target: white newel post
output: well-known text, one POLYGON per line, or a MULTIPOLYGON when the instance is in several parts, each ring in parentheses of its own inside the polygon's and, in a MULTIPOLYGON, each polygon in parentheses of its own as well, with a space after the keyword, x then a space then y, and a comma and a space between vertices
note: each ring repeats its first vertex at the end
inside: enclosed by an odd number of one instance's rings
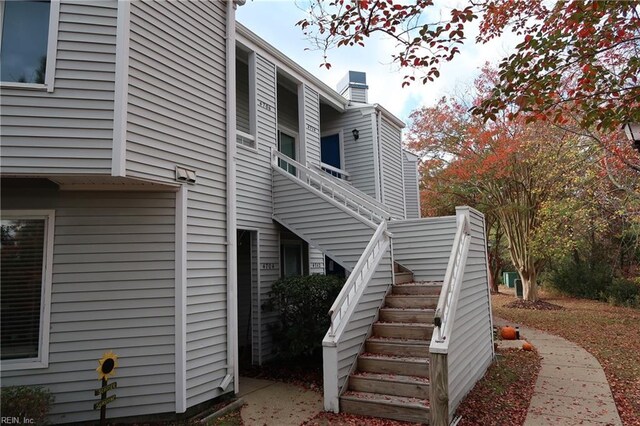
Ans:
POLYGON ((323 377, 324 399, 324 407, 325 411, 330 411, 335 413, 339 412, 338 366, 337 346, 336 342, 324 340, 323 343, 323 377))

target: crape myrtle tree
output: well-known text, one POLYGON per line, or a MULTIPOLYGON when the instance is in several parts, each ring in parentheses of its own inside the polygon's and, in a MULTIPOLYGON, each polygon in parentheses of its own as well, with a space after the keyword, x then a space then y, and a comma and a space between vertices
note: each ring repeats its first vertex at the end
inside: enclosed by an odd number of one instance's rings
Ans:
POLYGON ((423 202, 430 203, 437 199, 457 197, 468 200, 476 200, 476 206, 485 211, 506 241, 509 255, 523 282, 525 300, 534 301, 538 299, 536 283, 538 275, 546 262, 571 250, 575 244, 574 229, 592 226, 589 198, 584 196, 583 188, 588 187, 593 175, 590 171, 595 165, 588 150, 576 143, 576 134, 539 122, 528 122, 525 115, 511 118, 509 110, 497 114, 494 120, 486 122, 469 111, 471 106, 481 104, 490 94, 497 75, 495 71, 485 67, 468 99, 444 98, 434 107, 426 107, 414 112, 408 134, 408 146, 425 160, 421 164, 423 202))
POLYGON ((467 42, 466 35, 471 24, 480 24, 475 43, 483 44, 509 30, 521 39, 514 53, 500 62, 497 81, 490 96, 474 107, 474 113, 485 119, 495 119, 499 112, 509 109, 510 119, 525 113, 527 120, 542 120, 563 123, 570 119, 577 120, 581 127, 608 131, 619 130, 623 122, 640 122, 640 1, 592 0, 551 2, 543 0, 470 0, 460 2, 462 7, 444 8, 430 0, 312 0, 308 2, 309 16, 297 23, 317 47, 325 51, 324 67, 330 67, 327 51, 334 47, 364 45, 367 38, 378 32, 392 38, 398 43, 392 58, 394 63, 407 70, 403 85, 408 85, 418 80, 426 83, 439 77, 441 64, 452 60, 461 54, 460 46, 467 42))

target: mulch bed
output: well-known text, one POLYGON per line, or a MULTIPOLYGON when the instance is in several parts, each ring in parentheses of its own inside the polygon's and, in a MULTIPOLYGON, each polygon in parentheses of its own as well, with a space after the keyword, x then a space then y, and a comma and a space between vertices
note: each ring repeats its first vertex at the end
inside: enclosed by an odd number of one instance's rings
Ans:
POLYGON ((460 426, 481 425, 523 425, 540 368, 540 357, 536 351, 526 351, 518 349, 500 350, 497 359, 489 368, 483 377, 465 398, 457 409, 456 416, 461 416, 460 426))
POLYGON ((302 424, 301 426, 360 426, 364 425, 371 426, 409 426, 422 425, 419 423, 413 423, 380 418, 341 413, 337 414, 325 412, 321 412, 313 418, 302 424))
POLYGON ((640 310, 629 308, 612 306, 606 303, 549 294, 543 292, 541 296, 557 305, 563 306, 565 310, 542 311, 508 308, 514 299, 512 295, 500 294, 491 296, 494 314, 502 318, 558 335, 579 345, 595 356, 603 367, 622 421, 625 426, 640 426, 640 310))
POLYGON ((541 300, 534 302, 517 299, 505 305, 506 308, 523 309, 537 310, 541 311, 546 310, 564 310, 565 308, 561 306, 554 304, 541 300))

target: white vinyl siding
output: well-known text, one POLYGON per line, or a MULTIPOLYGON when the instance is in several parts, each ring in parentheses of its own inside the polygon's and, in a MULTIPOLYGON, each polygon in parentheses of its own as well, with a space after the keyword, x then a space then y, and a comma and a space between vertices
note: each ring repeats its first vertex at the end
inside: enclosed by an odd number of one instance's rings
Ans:
POLYGON ((304 115, 303 127, 301 130, 304 134, 304 140, 306 159, 302 163, 306 165, 308 163, 319 165, 320 161, 320 114, 319 97, 318 93, 306 85, 303 85, 303 99, 304 107, 303 111, 304 115))
POLYGON ((403 163, 404 185, 406 219, 420 218, 420 196, 418 182, 419 178, 417 157, 414 155, 403 151, 403 163))
POLYGON ((323 195, 318 191, 299 184, 295 179, 275 169, 273 178, 274 218, 313 246, 318 248, 349 271, 353 269, 374 233, 376 225, 363 219, 354 217, 354 212, 323 195))
POLYGON ((442 281, 444 278, 456 231, 456 219, 454 215, 445 217, 427 218, 399 221, 391 221, 388 227, 393 236, 394 260, 412 271, 416 281, 442 281))
POLYGON ((323 107, 321 119, 322 131, 343 128, 343 148, 344 154, 343 169, 350 174, 350 182, 353 186, 371 197, 376 199, 376 175, 375 170, 376 164, 373 142, 373 134, 372 119, 373 109, 362 110, 358 109, 347 110, 343 114, 323 107), (352 132, 355 128, 359 130, 359 140, 355 140, 352 132))
POLYGON ((277 149, 276 100, 276 72, 275 65, 256 53, 256 96, 258 104, 257 111, 257 150, 248 149, 238 145, 237 176, 237 225, 239 229, 254 229, 258 231, 258 283, 256 291, 252 295, 252 358, 254 363, 261 363, 274 355, 268 325, 275 320, 275 314, 263 312, 262 305, 267 300, 272 285, 280 276, 279 230, 272 219, 271 176, 271 149, 277 149))
POLYGON ((378 130, 380 163, 381 171, 382 201, 387 207, 394 217, 399 218, 405 218, 404 182, 403 169, 403 156, 401 145, 401 130, 388 121, 383 115, 379 120, 378 130))
POLYGON ((11 371, 2 370, 2 385, 39 385, 49 389, 55 398, 50 417, 53 422, 66 424, 74 422, 96 420, 94 389, 98 387, 96 367, 104 352, 111 350, 121 358, 114 378, 118 383, 117 400, 109 404, 109 416, 114 417, 169 412, 175 410, 174 355, 174 313, 175 193, 115 192, 64 192, 34 188, 2 191, 2 208, 21 209, 53 209, 56 216, 53 246, 49 362, 48 368, 11 371))
POLYGON ((130 3, 130 46, 129 50, 126 167, 128 176, 174 183, 176 165, 197 171, 197 182, 189 187, 187 203, 186 258, 186 378, 187 408, 221 395, 220 383, 227 373, 227 341, 226 198, 226 53, 225 49, 226 7, 224 2, 137 2, 130 3))
POLYGON ((113 119, 117 7, 117 1, 72 1, 62 0, 60 4, 55 76, 55 90, 51 92, 4 87, 0 89, 2 104, 0 108, 2 143, 1 166, 4 174, 110 174, 112 161, 113 119))
POLYGON ((493 354, 492 346, 493 344, 492 335, 490 301, 487 270, 487 260, 484 216, 479 212, 473 209, 468 209, 469 213, 471 236, 471 241, 455 316, 454 326, 449 343, 448 368, 449 392, 449 407, 451 419, 458 405, 473 386, 482 376, 491 362, 493 354))
POLYGON ((386 294, 393 281, 392 274, 393 270, 390 245, 386 250, 376 270, 356 308, 337 345, 338 355, 338 387, 342 389, 349 375, 353 371, 354 365, 365 341, 369 336, 372 325, 377 318, 379 308, 383 305, 386 294))

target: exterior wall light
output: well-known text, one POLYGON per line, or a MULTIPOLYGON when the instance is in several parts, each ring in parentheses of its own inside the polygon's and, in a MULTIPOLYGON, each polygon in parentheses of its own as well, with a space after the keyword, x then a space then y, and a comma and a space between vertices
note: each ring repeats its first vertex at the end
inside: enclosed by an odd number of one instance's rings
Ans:
POLYGON ((354 139, 354 140, 358 140, 359 138, 359 130, 357 129, 353 129, 352 132, 354 139))
POLYGON ((623 128, 627 137, 632 144, 634 148, 640 152, 640 123, 625 123, 623 128))

